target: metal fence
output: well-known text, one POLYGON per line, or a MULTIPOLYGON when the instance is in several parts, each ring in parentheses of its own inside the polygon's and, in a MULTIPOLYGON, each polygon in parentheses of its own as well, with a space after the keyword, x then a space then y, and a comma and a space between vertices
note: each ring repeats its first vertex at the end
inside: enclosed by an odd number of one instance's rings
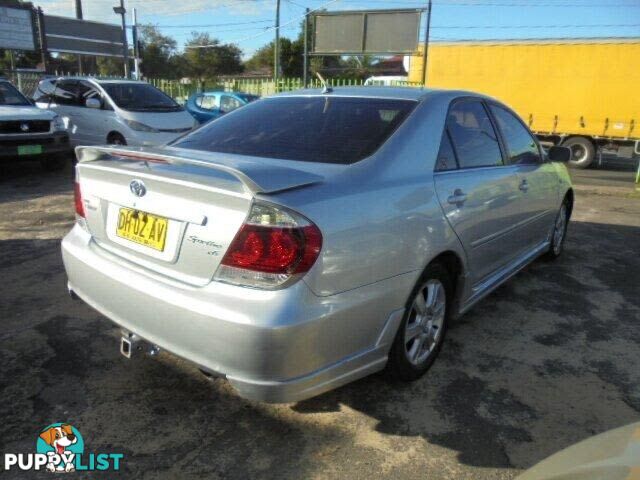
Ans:
MULTIPOLYGON (((277 84, 271 79, 223 78, 201 82, 151 78, 146 80, 173 98, 179 103, 184 104, 191 95, 198 92, 211 91, 243 92, 261 96, 266 96, 281 92, 293 91, 304 88, 303 78, 281 78, 277 84)), ((35 72, 7 71, 6 76, 23 94, 32 99, 39 81, 47 77, 68 76, 61 72, 57 72, 53 75, 35 72)), ((330 78, 325 81, 330 87, 351 86, 361 86, 366 82, 361 79, 330 78)), ((393 81, 392 86, 404 86, 421 87, 421 84, 401 81, 393 81)), ((308 88, 321 88, 323 84, 316 78, 310 80, 308 88)), ((383 83, 374 81, 372 85, 380 85, 383 83)), ((121 77, 101 77, 94 78, 111 78, 116 79, 121 77)))
POLYGON ((33 98, 39 82, 45 76, 41 73, 37 72, 5 71, 4 76, 18 88, 23 94, 29 98, 33 98))
MULTIPOLYGON (((176 80, 148 79, 149 82, 175 99, 180 103, 184 103, 189 96, 197 92, 208 91, 242 92, 262 96, 266 96, 281 92, 293 91, 304 88, 303 78, 282 78, 276 83, 271 79, 223 78, 217 80, 198 83, 186 83, 176 80)), ((359 79, 330 78, 326 80, 328 86, 332 87, 349 86, 361 86, 365 84, 365 80, 359 79)), ((403 81, 392 81, 392 86, 402 86, 421 87, 423 84, 403 81)), ((322 88, 322 83, 317 79, 311 79, 307 88, 322 88)), ((374 82, 370 85, 382 85, 384 82, 374 82)))

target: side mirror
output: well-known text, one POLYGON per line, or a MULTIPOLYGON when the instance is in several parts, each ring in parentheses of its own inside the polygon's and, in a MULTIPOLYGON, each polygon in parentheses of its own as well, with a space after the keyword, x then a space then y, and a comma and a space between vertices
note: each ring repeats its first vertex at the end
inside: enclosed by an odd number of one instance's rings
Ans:
POLYGON ((85 102, 85 106, 88 108, 97 109, 101 109, 102 105, 102 103, 99 99, 95 98, 87 98, 85 102))
POLYGON ((569 162, 571 155, 571 150, 567 147, 557 146, 553 146, 549 148, 547 156, 548 160, 554 162, 569 162))

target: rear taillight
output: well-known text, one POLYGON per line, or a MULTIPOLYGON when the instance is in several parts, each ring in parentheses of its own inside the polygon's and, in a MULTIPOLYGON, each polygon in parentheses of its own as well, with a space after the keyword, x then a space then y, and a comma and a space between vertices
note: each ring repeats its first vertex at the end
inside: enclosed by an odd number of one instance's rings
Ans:
POLYGON ((80 217, 85 218, 85 214, 84 207, 81 194, 80 186, 78 182, 75 182, 74 189, 74 196, 75 210, 76 214, 80 217))
POLYGON ((276 288, 281 287, 305 273, 313 266, 320 252, 322 244, 322 236, 318 227, 304 217, 283 208, 265 204, 254 204, 247 219, 230 245, 215 275, 216 280, 234 284, 259 288, 276 288))

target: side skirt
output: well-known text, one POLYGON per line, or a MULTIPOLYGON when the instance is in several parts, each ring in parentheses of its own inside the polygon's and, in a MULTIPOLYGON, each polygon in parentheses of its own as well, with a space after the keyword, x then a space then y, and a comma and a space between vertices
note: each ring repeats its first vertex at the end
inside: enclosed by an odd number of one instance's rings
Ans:
POLYGON ((489 276, 488 278, 473 286, 471 290, 471 295, 461 306, 459 310, 459 314, 463 314, 479 301, 505 282, 515 275, 539 256, 549 249, 550 241, 546 240, 532 250, 517 258, 509 264, 489 276))

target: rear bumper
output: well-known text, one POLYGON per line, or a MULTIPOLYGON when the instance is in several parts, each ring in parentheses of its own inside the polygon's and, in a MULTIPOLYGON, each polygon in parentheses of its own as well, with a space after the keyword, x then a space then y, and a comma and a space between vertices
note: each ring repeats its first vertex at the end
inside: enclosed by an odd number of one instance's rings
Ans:
POLYGON ((213 282, 202 288, 186 286, 136 267, 99 247, 81 227, 75 226, 62 242, 62 251, 70 289, 91 306, 123 328, 207 370, 224 375, 243 397, 270 402, 293 402, 316 395, 382 369, 402 315, 403 307, 417 274, 412 273, 329 297, 316 297, 303 281, 279 291, 260 291, 213 282))
POLYGON ((69 135, 65 132, 57 132, 52 134, 40 135, 6 135, 0 136, 0 158, 5 158, 29 160, 37 159, 54 154, 71 153, 72 149, 69 139, 69 135), (19 146, 37 146, 38 144, 41 148, 41 153, 21 155, 19 151, 19 146))

